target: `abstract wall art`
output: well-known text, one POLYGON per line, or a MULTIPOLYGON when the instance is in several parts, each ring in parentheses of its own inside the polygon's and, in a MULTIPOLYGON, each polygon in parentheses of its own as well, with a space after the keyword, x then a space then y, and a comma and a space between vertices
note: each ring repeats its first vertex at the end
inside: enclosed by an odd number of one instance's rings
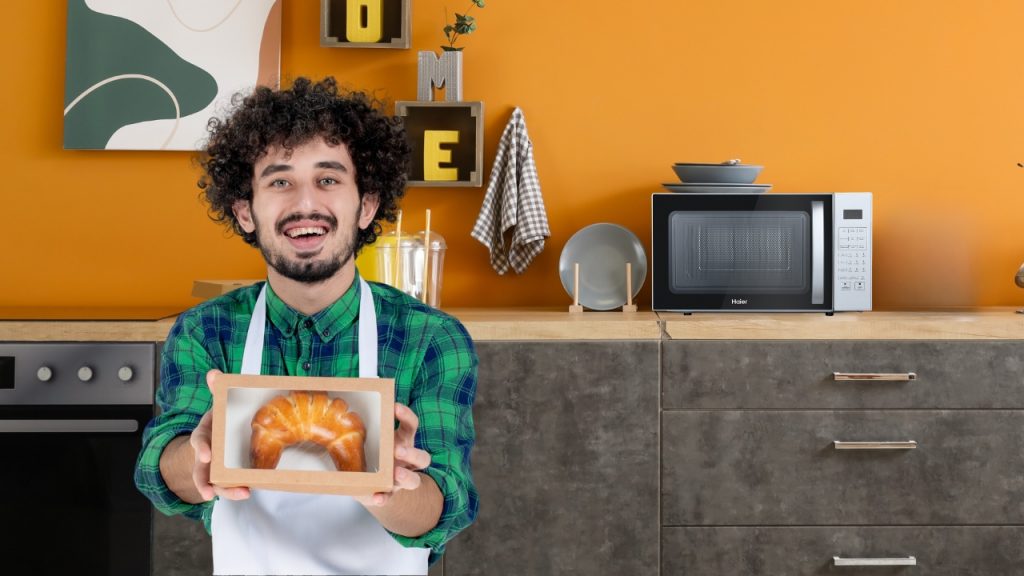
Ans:
POLYGON ((277 86, 280 74, 281 0, 68 0, 66 74, 64 108, 64 149, 195 150, 202 146, 208 120, 225 112, 234 93, 251 91, 256 85, 277 86))

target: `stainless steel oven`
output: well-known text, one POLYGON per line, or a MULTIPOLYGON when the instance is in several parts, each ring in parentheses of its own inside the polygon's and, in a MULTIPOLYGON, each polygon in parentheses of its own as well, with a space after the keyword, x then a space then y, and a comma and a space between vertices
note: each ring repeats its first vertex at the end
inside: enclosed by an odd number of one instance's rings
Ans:
POLYGON ((700 311, 862 311, 871 309, 872 271, 872 197, 871 193, 797 194, 715 194, 657 193, 652 195, 652 309, 690 313, 700 311))
POLYGON ((143 428, 153 416, 153 398, 156 375, 156 345, 152 343, 74 343, 26 342, 0 344, 0 526, 0 564, 8 574, 57 575, 76 574, 142 576, 150 574, 152 506, 134 487, 133 474, 143 428))

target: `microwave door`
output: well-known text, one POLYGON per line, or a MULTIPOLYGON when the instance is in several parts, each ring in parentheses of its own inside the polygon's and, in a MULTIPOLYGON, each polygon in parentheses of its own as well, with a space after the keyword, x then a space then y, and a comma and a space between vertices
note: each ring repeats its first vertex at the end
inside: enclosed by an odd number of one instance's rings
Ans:
POLYGON ((655 196, 652 228, 654 247, 653 303, 658 310, 694 311, 705 310, 776 310, 780 311, 829 310, 832 304, 830 270, 831 235, 825 232, 831 228, 832 197, 825 195, 711 195, 691 196, 659 194, 655 196))

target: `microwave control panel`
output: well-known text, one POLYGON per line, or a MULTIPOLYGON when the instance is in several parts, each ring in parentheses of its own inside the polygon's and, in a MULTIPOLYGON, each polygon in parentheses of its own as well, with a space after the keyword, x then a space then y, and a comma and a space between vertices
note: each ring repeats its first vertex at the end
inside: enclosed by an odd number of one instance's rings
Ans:
POLYGON ((835 201, 834 208, 835 236, 834 240, 835 252, 834 264, 835 268, 833 289, 835 310, 871 310, 872 272, 872 232, 871 193, 839 193, 834 195, 835 201))

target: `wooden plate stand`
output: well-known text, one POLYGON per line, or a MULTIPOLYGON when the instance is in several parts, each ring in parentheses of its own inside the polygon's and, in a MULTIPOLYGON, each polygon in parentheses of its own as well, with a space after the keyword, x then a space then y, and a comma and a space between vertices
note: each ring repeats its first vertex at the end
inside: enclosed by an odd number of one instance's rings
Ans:
MULTIPOLYGON (((573 304, 569 306, 568 310, 570 314, 582 314, 584 310, 583 306, 579 304, 579 263, 575 261, 574 266, 573 295, 574 299, 573 304)), ((637 307, 632 300, 632 284, 631 263, 626 261, 626 281, 627 303, 622 306, 621 311, 625 313, 633 313, 637 311, 637 307)))

